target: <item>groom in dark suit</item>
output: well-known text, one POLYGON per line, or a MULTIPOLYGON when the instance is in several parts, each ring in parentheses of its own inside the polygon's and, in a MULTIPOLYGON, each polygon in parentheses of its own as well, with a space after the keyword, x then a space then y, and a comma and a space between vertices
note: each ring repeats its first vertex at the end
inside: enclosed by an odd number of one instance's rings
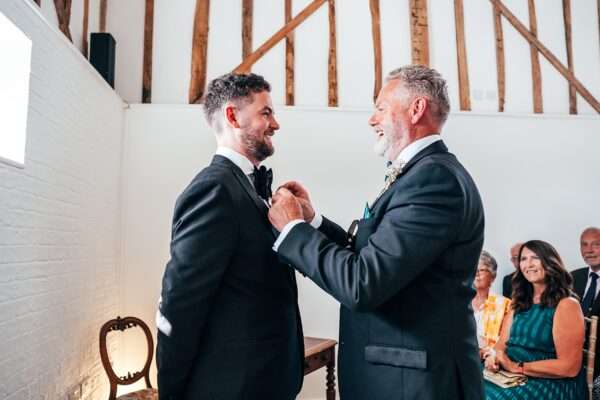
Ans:
POLYGON ((391 162, 383 189, 364 211, 364 216, 351 230, 349 238, 340 226, 315 213, 305 189, 296 182, 288 183, 275 194, 268 218, 281 233, 274 247, 282 259, 304 274, 341 303, 340 320, 339 377, 340 393, 343 400, 384 400, 483 399, 483 394, 474 317, 470 303, 475 293, 472 286, 479 255, 483 245, 484 215, 478 190, 468 173, 453 154, 449 153, 439 134, 449 112, 446 82, 436 71, 422 66, 407 66, 394 71, 388 76, 376 102, 376 109, 369 121, 376 134, 375 150, 391 162), (305 221, 319 225, 318 231, 305 221))
POLYGON ((206 399, 231 400, 294 399, 302 386, 303 335, 297 303, 297 289, 293 270, 280 262, 272 247, 275 237, 267 218, 271 175, 260 163, 274 152, 272 137, 279 126, 275 118, 270 96, 270 86, 261 76, 228 74, 210 82, 204 102, 205 116, 215 132, 218 148, 210 165, 200 172, 178 198, 175 206, 170 250, 171 258, 164 273, 157 323, 158 329, 157 358, 159 395, 161 400, 206 399))
MULTIPOLYGON (((580 237, 580 249, 582 257, 586 263, 585 267, 572 271, 573 283, 575 293, 579 296, 583 312, 586 317, 593 315, 600 316, 600 296, 597 295, 600 291, 600 282, 597 281, 600 274, 600 228, 594 227, 589 227, 584 230, 580 237)), ((596 356, 595 362, 594 377, 600 376, 600 357, 597 355, 600 350, 600 341, 597 341, 596 356)))

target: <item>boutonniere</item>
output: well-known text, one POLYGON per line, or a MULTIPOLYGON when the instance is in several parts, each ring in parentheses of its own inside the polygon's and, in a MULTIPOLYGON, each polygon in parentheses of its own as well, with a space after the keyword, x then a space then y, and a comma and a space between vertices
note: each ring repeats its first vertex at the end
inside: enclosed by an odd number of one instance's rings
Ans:
POLYGON ((406 163, 401 160, 397 160, 390 165, 386 171, 385 178, 385 182, 384 186, 380 192, 375 199, 371 202, 371 206, 386 192, 402 173, 404 167, 406 163))

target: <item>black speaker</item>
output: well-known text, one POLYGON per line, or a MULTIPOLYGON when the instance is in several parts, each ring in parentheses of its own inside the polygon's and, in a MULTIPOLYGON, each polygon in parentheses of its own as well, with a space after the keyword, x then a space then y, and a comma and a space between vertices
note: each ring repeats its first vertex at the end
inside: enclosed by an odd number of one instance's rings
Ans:
POLYGON ((90 38, 90 62, 94 67, 102 76, 110 86, 114 88, 115 54, 116 41, 110 33, 91 33, 90 38))

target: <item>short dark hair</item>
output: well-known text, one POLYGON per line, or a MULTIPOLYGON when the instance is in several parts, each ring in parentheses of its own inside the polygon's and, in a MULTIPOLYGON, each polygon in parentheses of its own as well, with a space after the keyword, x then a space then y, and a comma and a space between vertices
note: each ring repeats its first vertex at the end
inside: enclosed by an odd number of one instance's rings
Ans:
MULTIPOLYGON (((572 291, 572 276, 566 269, 560 256, 554 247, 549 243, 539 240, 531 240, 524 243, 521 247, 519 253, 519 261, 524 248, 528 249, 538 256, 545 271, 545 278, 546 288, 541 296, 540 304, 545 307, 556 307, 562 298, 571 297, 575 297, 572 291)), ((528 310, 533 305, 533 285, 524 277, 520 268, 518 268, 512 280, 513 288, 512 306, 516 313, 528 310)))
POLYGON ((215 112, 221 109, 223 105, 230 101, 241 102, 245 100, 254 93, 259 93, 265 91, 270 92, 271 88, 270 84, 261 76, 253 73, 245 74, 228 73, 212 80, 209 84, 203 99, 205 116, 209 125, 213 126, 215 112))

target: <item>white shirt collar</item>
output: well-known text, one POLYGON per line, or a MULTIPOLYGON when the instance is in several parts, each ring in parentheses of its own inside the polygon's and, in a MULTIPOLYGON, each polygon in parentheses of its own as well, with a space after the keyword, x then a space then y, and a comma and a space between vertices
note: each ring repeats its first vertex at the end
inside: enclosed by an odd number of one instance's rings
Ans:
POLYGON ((254 172, 254 165, 250 161, 250 160, 243 155, 227 147, 219 146, 216 151, 215 154, 222 156, 228 159, 241 169, 246 176, 254 172))
POLYGON ((403 149, 397 157, 393 164, 400 162, 404 164, 408 163, 408 162, 422 150, 434 143, 438 141, 442 140, 441 135, 437 134, 432 134, 434 135, 429 135, 413 142, 403 149))

